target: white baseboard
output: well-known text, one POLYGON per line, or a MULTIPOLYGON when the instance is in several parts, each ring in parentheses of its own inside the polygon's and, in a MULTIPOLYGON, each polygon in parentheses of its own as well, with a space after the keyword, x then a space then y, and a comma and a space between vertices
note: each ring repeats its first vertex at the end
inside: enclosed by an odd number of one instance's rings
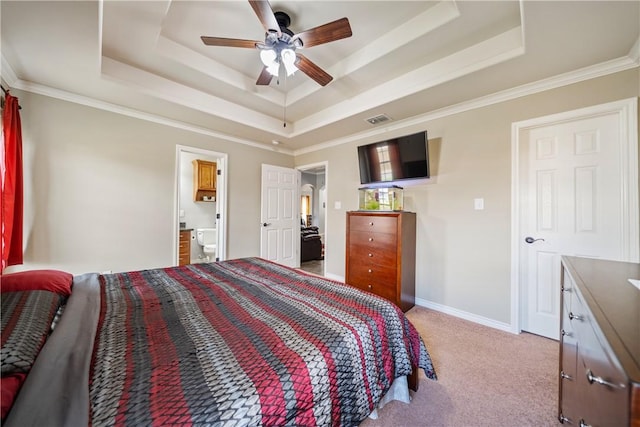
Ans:
MULTIPOLYGON (((514 334, 520 333, 514 329, 511 324, 498 321, 444 305, 416 297, 415 300, 415 304, 419 306, 437 311, 479 324, 514 334)), ((326 278, 344 283, 345 277, 325 272, 325 276, 326 278)))
POLYGON ((325 277, 332 280, 337 281, 344 283, 345 283, 345 278, 342 276, 337 275, 330 273, 325 272, 325 277))
POLYGON ((507 323, 501 322, 451 307, 416 297, 415 302, 416 305, 460 318, 489 327, 507 332, 517 334, 513 329, 511 325, 507 323))

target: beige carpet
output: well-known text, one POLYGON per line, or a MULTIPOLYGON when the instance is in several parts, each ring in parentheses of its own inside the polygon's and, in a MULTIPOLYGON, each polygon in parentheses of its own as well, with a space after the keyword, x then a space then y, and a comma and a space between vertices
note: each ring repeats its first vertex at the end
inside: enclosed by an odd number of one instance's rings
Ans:
POLYGON ((504 332, 420 307, 415 307, 406 314, 419 331, 432 357, 439 381, 428 380, 421 371, 419 392, 413 393, 411 404, 392 402, 379 411, 379 418, 375 420, 366 419, 360 427, 402 426, 560 426, 557 420, 558 364, 558 342, 527 333, 517 335, 504 332))

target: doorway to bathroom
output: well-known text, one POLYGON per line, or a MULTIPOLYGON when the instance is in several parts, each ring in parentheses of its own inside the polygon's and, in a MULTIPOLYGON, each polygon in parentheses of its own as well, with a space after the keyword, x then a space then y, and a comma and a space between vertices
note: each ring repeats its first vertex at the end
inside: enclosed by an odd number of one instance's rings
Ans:
POLYGON ((326 208, 327 196, 327 161, 318 163, 300 166, 296 167, 301 173, 300 194, 301 230, 300 269, 319 275, 325 275, 325 264, 327 236, 326 208))
POLYGON ((174 235, 175 239, 175 250, 174 257, 177 265, 192 263, 212 262, 226 259, 226 220, 227 190, 226 167, 228 159, 227 154, 193 147, 176 145, 176 186, 174 235))

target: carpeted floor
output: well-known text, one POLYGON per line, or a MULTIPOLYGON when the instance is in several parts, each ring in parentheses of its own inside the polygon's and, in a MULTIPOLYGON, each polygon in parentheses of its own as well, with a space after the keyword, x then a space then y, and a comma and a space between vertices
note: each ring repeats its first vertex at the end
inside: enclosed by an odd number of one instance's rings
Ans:
POLYGON ((495 426, 560 426, 557 420, 558 364, 558 342, 527 333, 516 335, 480 325, 421 307, 415 307, 406 314, 420 333, 432 357, 439 381, 428 380, 421 371, 419 392, 412 394, 412 403, 392 402, 379 411, 378 420, 366 419, 360 427, 401 426, 468 427, 495 426))

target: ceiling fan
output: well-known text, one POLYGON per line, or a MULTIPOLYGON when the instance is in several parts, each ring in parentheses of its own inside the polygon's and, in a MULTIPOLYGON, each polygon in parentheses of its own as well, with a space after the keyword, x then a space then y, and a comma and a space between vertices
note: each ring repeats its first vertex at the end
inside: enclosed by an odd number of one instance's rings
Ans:
POLYGON ((205 45, 247 48, 255 48, 259 50, 264 67, 257 80, 256 85, 268 85, 274 76, 278 76, 282 64, 288 76, 299 69, 323 87, 334 78, 296 50, 306 48, 350 37, 352 33, 348 19, 344 18, 295 34, 288 28, 290 24, 290 17, 284 12, 274 12, 268 1, 248 0, 266 31, 264 42, 248 40, 205 36, 200 36, 205 45))

